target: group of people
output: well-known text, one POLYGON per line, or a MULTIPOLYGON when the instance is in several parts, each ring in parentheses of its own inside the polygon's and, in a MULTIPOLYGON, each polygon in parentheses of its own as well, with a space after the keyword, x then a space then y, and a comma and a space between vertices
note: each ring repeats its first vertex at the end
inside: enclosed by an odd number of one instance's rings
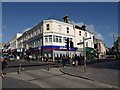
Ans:
POLYGON ((6 73, 4 71, 5 68, 9 66, 8 65, 5 58, 1 58, 0 61, 1 61, 2 67, 0 75, 4 80, 6 73))
POLYGON ((84 58, 83 56, 75 54, 76 55, 69 57, 71 56, 67 56, 63 55, 62 58, 63 68, 66 64, 66 62, 69 62, 70 63, 71 61, 73 66, 79 65, 78 66, 82 65, 84 58))

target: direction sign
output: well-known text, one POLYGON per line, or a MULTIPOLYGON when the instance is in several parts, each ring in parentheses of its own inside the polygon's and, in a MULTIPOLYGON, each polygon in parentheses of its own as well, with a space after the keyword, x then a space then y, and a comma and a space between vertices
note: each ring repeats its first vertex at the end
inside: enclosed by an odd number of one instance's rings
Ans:
POLYGON ((79 43, 76 44, 79 45, 83 44, 83 42, 79 42, 79 43))

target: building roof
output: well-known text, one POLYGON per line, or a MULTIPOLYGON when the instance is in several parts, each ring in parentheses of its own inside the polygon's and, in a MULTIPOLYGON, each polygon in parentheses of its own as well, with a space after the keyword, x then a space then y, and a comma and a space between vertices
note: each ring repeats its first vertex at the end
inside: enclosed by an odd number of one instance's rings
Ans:
POLYGON ((4 47, 3 46, 6 44, 4 43, 0 43, 0 49, 4 47))

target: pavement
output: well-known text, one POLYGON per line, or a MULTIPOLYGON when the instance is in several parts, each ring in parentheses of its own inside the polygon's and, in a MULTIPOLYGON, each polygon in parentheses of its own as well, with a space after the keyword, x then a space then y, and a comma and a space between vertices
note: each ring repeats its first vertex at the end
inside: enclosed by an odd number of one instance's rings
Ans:
POLYGON ((118 77, 120 66, 118 66, 119 64, 117 63, 120 63, 120 60, 119 62, 111 61, 112 62, 106 62, 97 64, 97 63, 91 65, 87 65, 86 70, 86 72, 84 72, 85 68, 84 70, 84 66, 74 66, 76 67, 67 65, 64 67, 60 68, 60 71, 64 73, 65 74, 66 74, 77 77, 89 80, 103 83, 108 84, 114 87, 119 87, 120 89, 120 86, 118 82, 119 77, 118 79, 118 77), (112 66, 113 63, 117 65, 112 66), (107 65, 105 64, 107 63, 107 65))
POLYGON ((26 81, 21 79, 22 78, 16 78, 20 76, 16 73, 17 74, 14 73, 16 75, 13 75, 13 73, 9 73, 9 74, 6 75, 4 79, 2 78, 0 76, 0 79, 3 79, 1 80, 2 82, 2 87, 1 85, 0 89, 4 89, 2 90, 9 88, 7 89, 14 88, 41 88, 41 87, 37 85, 26 81), (12 74, 12 77, 11 76, 12 74))

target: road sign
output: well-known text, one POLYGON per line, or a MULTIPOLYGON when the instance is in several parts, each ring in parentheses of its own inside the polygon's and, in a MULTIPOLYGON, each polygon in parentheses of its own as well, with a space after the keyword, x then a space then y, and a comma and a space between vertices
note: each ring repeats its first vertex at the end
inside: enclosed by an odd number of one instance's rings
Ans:
POLYGON ((84 39, 86 40, 91 39, 91 37, 87 38, 84 39))
POLYGON ((79 45, 83 44, 83 42, 82 42, 78 43, 76 44, 79 45))

